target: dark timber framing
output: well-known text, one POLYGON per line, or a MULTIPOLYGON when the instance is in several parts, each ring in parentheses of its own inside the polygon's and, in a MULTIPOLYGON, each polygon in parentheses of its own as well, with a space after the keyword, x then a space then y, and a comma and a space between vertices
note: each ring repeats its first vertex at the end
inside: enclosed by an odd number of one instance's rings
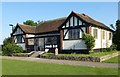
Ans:
MULTIPOLYGON (((69 49, 64 49, 64 45, 63 47, 64 41, 68 41, 68 40, 72 41, 73 40, 77 40, 77 41, 82 39, 81 34, 84 33, 88 33, 87 34, 91 33, 91 26, 100 28, 114 32, 112 30, 104 26, 104 24, 98 22, 91 19, 91 18, 84 14, 78 14, 72 11, 68 17, 64 19, 65 20, 61 23, 60 23, 62 20, 59 21, 59 19, 55 20, 51 20, 53 21, 51 22, 55 21, 54 22, 52 25, 53 25, 55 26, 52 26, 53 29, 48 30, 46 28, 48 27, 50 28, 49 26, 51 26, 51 24, 48 23, 49 21, 46 22, 47 24, 47 27, 43 27, 44 30, 42 30, 42 29, 39 25, 39 28, 41 28, 40 30, 35 28, 34 27, 35 31, 32 31, 30 27, 30 29, 26 29, 24 30, 25 26, 23 27, 22 27, 18 24, 17 24, 15 29, 14 30, 11 35, 12 37, 12 42, 15 42, 14 39, 15 36, 22 36, 22 38, 24 38, 24 42, 21 43, 25 43, 25 45, 26 51, 30 51, 34 49, 36 51, 40 50, 41 49, 37 48, 39 45, 39 41, 42 37, 43 43, 43 47, 44 45, 43 50, 44 50, 48 48, 49 49, 53 49, 57 47, 54 47, 54 44, 50 44, 53 46, 49 47, 46 47, 47 43, 46 45, 46 38, 48 39, 49 37, 53 37, 57 38, 56 43, 58 49, 60 53, 64 53, 64 51, 67 52, 67 51, 71 51, 72 53, 80 51, 81 54, 82 51, 89 51, 86 49, 73 49, 67 48, 69 49), (23 33, 19 34, 15 34, 14 36, 15 31, 19 28, 23 33), (72 39, 69 39, 69 32, 71 36, 73 34, 78 34, 76 33, 80 34, 78 39, 78 36, 70 37, 72 39), (34 39, 34 45, 29 45, 29 39, 34 39), (28 34, 31 34, 35 36, 33 37, 28 37, 28 34), (101 26, 102 25, 97 25, 95 24, 98 23, 103 25, 101 26), (30 50, 29 49, 30 47, 34 48, 30 50), (88 17, 88 19, 84 19, 87 17, 88 17), (55 24, 60 24, 56 26, 55 24), (26 30, 31 30, 29 31, 25 31, 26 30), (91 20, 93 21, 91 24, 91 20), (25 38, 23 37, 24 34, 25 38), (82 29, 85 28, 85 30, 82 29), (67 37, 67 38, 64 37, 68 36, 67 37), (86 16, 85 18, 83 17, 86 16), (55 23, 56 22, 57 22, 59 23, 55 23), (54 27, 56 27, 55 28, 54 30, 54 27), (90 18, 90 22, 89 20, 90 18), (96 23, 94 23, 95 21, 96 23), (83 32, 81 33, 79 32, 83 32), (57 30, 56 28, 57 27, 57 30), (39 31, 36 31, 37 30, 39 31), (80 31, 77 31, 78 30, 80 31), (30 32, 31 31, 33 32, 30 32)), ((44 25, 44 23, 42 24, 44 25)), ((89 52, 85 52, 87 53, 89 52)))

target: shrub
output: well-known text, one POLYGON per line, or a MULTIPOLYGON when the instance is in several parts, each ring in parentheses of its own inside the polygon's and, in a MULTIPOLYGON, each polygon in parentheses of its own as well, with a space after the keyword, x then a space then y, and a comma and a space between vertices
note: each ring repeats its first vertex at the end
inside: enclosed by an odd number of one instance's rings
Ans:
POLYGON ((19 46, 15 44, 6 44, 8 45, 4 45, 3 48, 3 55, 12 55, 14 53, 19 53, 23 52, 23 51, 22 47, 19 46))
POLYGON ((5 38, 3 42, 3 45, 6 45, 12 43, 12 38, 10 37, 6 38, 5 38))
POLYGON ((115 48, 118 47, 114 44, 113 44, 108 48, 102 48, 102 52, 109 52, 117 49, 115 48))
POLYGON ((113 44, 109 47, 113 50, 116 50, 117 46, 118 45, 113 44))
POLYGON ((86 45, 89 50, 93 50, 92 49, 95 45, 95 38, 90 34, 86 34, 84 33, 82 38, 85 42, 86 45))

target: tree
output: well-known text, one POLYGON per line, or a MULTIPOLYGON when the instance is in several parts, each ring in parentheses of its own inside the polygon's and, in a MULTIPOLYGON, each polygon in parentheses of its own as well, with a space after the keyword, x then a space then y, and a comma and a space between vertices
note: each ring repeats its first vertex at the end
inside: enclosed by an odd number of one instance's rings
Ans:
POLYGON ((37 21, 38 26, 39 25, 45 22, 43 21, 37 21))
POLYGON ((12 43, 12 38, 10 37, 6 38, 5 38, 3 42, 3 45, 6 45, 12 43))
POLYGON ((84 33, 82 38, 85 42, 86 45, 89 50, 93 50, 92 49, 95 45, 95 38, 90 34, 86 34, 84 33))
POLYGON ((37 26, 44 22, 45 21, 39 21, 35 22, 32 20, 28 20, 22 23, 24 24, 33 26, 37 26))
POLYGON ((110 27, 114 30, 115 30, 115 26, 114 28, 113 24, 110 24, 110 27))
POLYGON ((4 46, 3 47, 3 53, 1 54, 6 55, 8 55, 9 56, 15 53, 22 53, 23 51, 22 47, 18 46, 19 45, 8 43, 10 44, 8 44, 4 46))
POLYGON ((24 24, 33 26, 37 26, 38 25, 37 22, 32 21, 34 20, 28 20, 22 23, 24 24))
POLYGON ((120 50, 120 20, 117 20, 116 23, 116 29, 114 33, 113 34, 113 43, 117 45, 117 50, 120 50))
POLYGON ((14 53, 18 53, 23 52, 23 51, 22 47, 19 46, 14 43, 12 43, 12 38, 10 37, 6 38, 5 38, 3 42, 3 48, 2 49, 3 53, 1 54, 6 55, 12 55, 14 53))

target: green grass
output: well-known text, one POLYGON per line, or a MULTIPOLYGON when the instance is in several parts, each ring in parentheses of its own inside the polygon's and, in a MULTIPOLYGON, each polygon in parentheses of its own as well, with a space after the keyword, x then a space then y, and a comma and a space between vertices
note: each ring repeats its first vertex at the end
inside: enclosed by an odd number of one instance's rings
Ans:
MULTIPOLYGON (((110 54, 117 52, 118 51, 113 51, 111 52, 92 52, 89 54, 58 54, 58 56, 79 56, 77 57, 82 56, 86 56, 99 57, 110 54)), ((47 54, 43 54, 43 56, 52 55, 54 55, 54 53, 45 53, 47 54)))
POLYGON ((117 75, 118 73, 118 69, 112 68, 103 68, 87 67, 78 66, 66 65, 53 64, 45 63, 35 62, 25 61, 21 61, 15 60, 3 59, 3 63, 2 66, 3 70, 2 71, 3 75, 117 75))
POLYGON ((120 56, 116 56, 118 57, 114 57, 103 62, 108 63, 120 63, 120 58, 119 60, 120 56))
POLYGON ((0 55, 2 55, 2 51, 0 51, 0 55))

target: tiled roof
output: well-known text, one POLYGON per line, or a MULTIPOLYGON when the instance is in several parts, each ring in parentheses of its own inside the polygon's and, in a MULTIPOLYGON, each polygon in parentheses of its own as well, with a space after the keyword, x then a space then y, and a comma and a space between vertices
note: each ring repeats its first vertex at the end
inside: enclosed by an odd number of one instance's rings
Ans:
MULTIPOLYGON (((53 20, 49 20, 42 23, 38 26, 36 27, 28 25, 22 24, 18 24, 19 27, 26 33, 42 33, 54 31, 58 31, 58 28, 64 23, 67 18, 65 17, 56 19, 53 20)), ((111 29, 102 23, 93 19, 87 15, 85 14, 80 14, 75 12, 71 12, 74 14, 79 17, 84 21, 93 25, 96 26, 109 30, 111 30, 111 29)))
POLYGON ((62 25, 61 24, 65 21, 66 17, 61 18, 52 20, 46 21, 38 26, 36 27, 36 31, 34 32, 38 33, 42 33, 47 32, 54 31, 58 30, 58 27, 62 25))
POLYGON ((85 14, 81 14, 74 12, 73 13, 75 14, 79 17, 86 22, 87 22, 96 26, 108 29, 111 29, 108 27, 104 24, 91 18, 91 17, 85 14))
POLYGON ((26 33, 35 33, 35 29, 36 27, 28 25, 22 24, 18 24, 19 27, 26 33))

